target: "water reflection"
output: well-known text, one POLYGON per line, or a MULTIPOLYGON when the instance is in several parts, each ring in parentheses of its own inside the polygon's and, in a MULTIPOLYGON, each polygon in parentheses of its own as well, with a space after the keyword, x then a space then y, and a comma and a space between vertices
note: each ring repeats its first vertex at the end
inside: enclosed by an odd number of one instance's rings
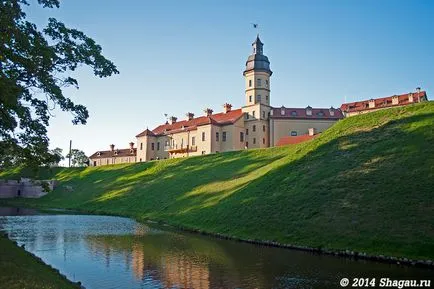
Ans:
POLYGON ((148 226, 124 218, 103 216, 69 215, 40 215, 38 216, 18 216, 0 217, 0 229, 8 232, 12 238, 26 245, 26 249, 41 257, 44 261, 52 265, 73 280, 82 282, 86 288, 196 288, 200 289, 225 288, 337 288, 339 280, 344 277, 350 278, 359 277, 371 278, 376 277, 429 279, 433 271, 428 270, 337 258, 329 256, 321 256, 296 251, 256 246, 211 238, 148 226))

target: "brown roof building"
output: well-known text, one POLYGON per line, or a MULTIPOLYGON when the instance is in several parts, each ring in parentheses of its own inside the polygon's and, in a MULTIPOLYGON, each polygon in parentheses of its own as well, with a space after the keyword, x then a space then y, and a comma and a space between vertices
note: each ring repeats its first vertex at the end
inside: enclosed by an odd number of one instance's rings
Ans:
POLYGON ((400 95, 395 95, 387 97, 366 100, 342 104, 340 109, 344 112, 345 116, 351 116, 371 112, 376 111, 382 109, 400 106, 403 106, 425 101, 427 101, 427 95, 425 91, 421 91, 420 88, 416 88, 416 92, 412 92, 400 95))
POLYGON ((177 117, 171 116, 162 124, 151 130, 146 129, 136 135, 136 149, 133 142, 128 149, 116 149, 112 144, 110 150, 97 152, 92 155, 90 165, 95 166, 123 163, 143 162, 153 160, 201 155, 254 148, 264 148, 279 145, 286 145, 298 143, 309 140, 325 130, 344 117, 385 108, 425 101, 427 99, 425 91, 418 90, 413 93, 343 104, 340 108, 314 108, 309 106, 302 108, 275 107, 271 106, 271 72, 269 58, 263 54, 263 45, 258 36, 252 45, 253 50, 246 62, 246 67, 243 73, 245 83, 244 106, 237 109, 232 109, 232 105, 228 103, 223 104, 223 111, 214 114, 212 109, 206 108, 202 116, 195 117, 193 113, 188 112, 183 120, 178 121, 177 117))

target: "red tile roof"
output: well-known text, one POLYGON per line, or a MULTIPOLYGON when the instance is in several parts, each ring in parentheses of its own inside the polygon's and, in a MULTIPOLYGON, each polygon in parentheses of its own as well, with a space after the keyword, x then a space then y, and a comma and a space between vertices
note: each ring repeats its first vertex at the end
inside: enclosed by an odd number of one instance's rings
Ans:
POLYGON ((358 101, 358 102, 345 103, 341 105, 341 110, 345 112, 353 112, 370 110, 382 108, 398 106, 407 105, 412 103, 419 102, 422 100, 426 100, 427 96, 425 91, 418 92, 413 93, 413 102, 409 102, 409 97, 410 93, 400 95, 396 95, 387 97, 373 99, 369 100, 358 101), (375 107, 369 109, 369 102, 374 99, 375 107), (392 97, 398 97, 398 104, 392 104, 392 97))
POLYGON ((109 150, 105 151, 98 151, 93 154, 88 158, 91 159, 95 159, 104 158, 115 157, 113 158, 120 157, 125 157, 136 156, 137 152, 137 148, 133 148, 132 152, 131 150, 130 148, 126 149, 116 149, 113 151, 109 150), (114 153, 116 152, 117 154, 114 153))
POLYGON ((136 137, 147 136, 155 136, 155 134, 151 131, 148 129, 146 129, 146 130, 137 135, 136 136, 136 137))
POLYGON ((332 120, 336 120, 344 118, 341 110, 333 108, 313 108, 309 107, 305 108, 290 108, 281 107, 277 108, 272 108, 272 115, 270 115, 270 118, 277 119, 313 119, 317 120, 319 119, 332 120), (312 110, 312 114, 307 116, 306 110, 307 112, 308 108, 312 110), (334 116, 331 115, 331 111, 334 111, 334 116), (284 112, 282 115, 282 111, 284 112))
POLYGON ((236 109, 226 113, 223 112, 221 113, 210 115, 209 117, 205 116, 194 118, 190 120, 179 121, 172 124, 167 123, 159 126, 149 132, 145 131, 137 135, 137 137, 148 135, 162 135, 175 133, 185 131, 189 131, 197 129, 198 126, 209 124, 219 125, 223 125, 232 124, 242 117, 243 113, 241 109, 236 109))
POLYGON ((318 136, 318 133, 317 135, 313 135, 305 134, 306 135, 294 136, 285 136, 279 139, 279 140, 276 145, 277 146, 282 146, 286 145, 295 144, 301 143, 312 139, 318 136))

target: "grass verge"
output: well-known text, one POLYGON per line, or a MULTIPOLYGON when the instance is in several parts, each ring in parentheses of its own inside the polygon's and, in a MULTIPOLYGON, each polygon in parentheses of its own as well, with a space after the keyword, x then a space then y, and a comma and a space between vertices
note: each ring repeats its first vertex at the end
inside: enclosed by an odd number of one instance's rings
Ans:
POLYGON ((0 234, 0 282, 2 288, 15 289, 23 289, 27 288, 38 289, 57 289, 61 288, 68 289, 75 289, 80 288, 80 286, 71 282, 61 275, 55 270, 22 248, 19 247, 13 242, 6 237, 0 234))
POLYGON ((237 238, 274 241, 279 243, 339 250, 347 250, 415 259, 434 259, 433 201, 434 175, 434 103, 429 102, 403 107, 384 110, 341 120, 315 140, 293 146, 225 153, 205 156, 142 163, 83 168, 41 169, 36 176, 20 169, 0 173, 0 178, 8 179, 23 176, 30 176, 42 179, 55 178, 60 181, 60 186, 43 198, 35 200, 12 200, 10 204, 42 207, 63 208, 85 210, 89 212, 130 216, 139 220, 152 219, 191 229, 221 234, 237 238))

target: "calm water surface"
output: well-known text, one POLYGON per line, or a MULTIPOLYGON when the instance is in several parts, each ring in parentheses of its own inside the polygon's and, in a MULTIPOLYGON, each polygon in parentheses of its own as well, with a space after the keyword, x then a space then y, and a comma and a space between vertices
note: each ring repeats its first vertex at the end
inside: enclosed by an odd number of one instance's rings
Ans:
POLYGON ((72 281, 81 281, 87 289, 124 288, 195 288, 199 289, 220 288, 340 288, 339 280, 344 277, 351 279, 356 277, 373 278, 389 277, 395 279, 429 279, 433 274, 432 270, 398 266, 364 261, 355 261, 329 256, 324 256, 291 250, 258 246, 213 238, 181 232, 163 227, 156 227, 138 223, 130 219, 118 217, 87 215, 44 215, 31 210, 0 208, 0 220, 0 230, 8 233, 10 238, 24 245, 27 250, 42 258, 47 263, 58 269, 72 281))

